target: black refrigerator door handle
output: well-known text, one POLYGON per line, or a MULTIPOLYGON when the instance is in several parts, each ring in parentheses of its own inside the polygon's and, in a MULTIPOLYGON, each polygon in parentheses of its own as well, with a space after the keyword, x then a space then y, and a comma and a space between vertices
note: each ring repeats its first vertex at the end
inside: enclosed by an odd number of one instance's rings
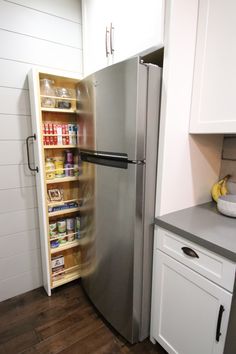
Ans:
POLYGON ((26 139, 27 158, 27 161, 29 170, 33 172, 37 172, 37 173, 39 172, 39 168, 37 166, 34 168, 32 168, 30 164, 29 151, 29 140, 34 139, 32 140, 36 140, 36 134, 35 134, 31 136, 28 136, 26 139))
POLYGON ((128 167, 128 160, 127 158, 123 158, 113 155, 103 155, 87 153, 86 153, 82 151, 80 152, 81 160, 90 163, 106 166, 111 167, 119 168, 123 169, 127 169, 128 167))

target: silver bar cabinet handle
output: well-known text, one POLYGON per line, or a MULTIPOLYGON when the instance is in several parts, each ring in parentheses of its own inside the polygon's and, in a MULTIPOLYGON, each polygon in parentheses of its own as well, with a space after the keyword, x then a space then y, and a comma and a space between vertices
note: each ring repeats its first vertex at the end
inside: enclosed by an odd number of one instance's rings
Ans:
POLYGON ((115 53, 114 52, 113 41, 114 31, 114 27, 112 23, 110 25, 110 46, 111 54, 115 53))
POLYGON ((108 49, 108 38, 109 30, 107 26, 106 25, 105 38, 105 43, 106 57, 108 57, 110 53, 108 49))

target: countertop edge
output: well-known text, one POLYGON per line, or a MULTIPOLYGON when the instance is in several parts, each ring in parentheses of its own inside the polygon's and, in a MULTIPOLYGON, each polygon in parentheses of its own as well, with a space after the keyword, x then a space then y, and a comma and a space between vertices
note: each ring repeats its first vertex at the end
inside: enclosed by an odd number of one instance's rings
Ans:
POLYGON ((236 255, 235 253, 228 250, 208 241, 203 239, 204 238, 199 237, 193 233, 191 233, 162 220, 157 217, 155 219, 155 225, 159 226, 169 231, 177 234, 182 237, 186 238, 188 240, 208 249, 208 250, 213 252, 226 258, 233 262, 236 262, 236 255))

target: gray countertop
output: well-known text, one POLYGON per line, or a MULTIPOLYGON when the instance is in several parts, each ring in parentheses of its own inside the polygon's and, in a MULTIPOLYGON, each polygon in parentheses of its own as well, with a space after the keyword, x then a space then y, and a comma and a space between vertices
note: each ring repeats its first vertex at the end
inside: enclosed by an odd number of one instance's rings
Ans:
POLYGON ((236 218, 230 218, 219 213, 214 202, 207 203, 168 214, 155 218, 155 224, 179 235, 208 249, 233 261, 236 262, 236 218))

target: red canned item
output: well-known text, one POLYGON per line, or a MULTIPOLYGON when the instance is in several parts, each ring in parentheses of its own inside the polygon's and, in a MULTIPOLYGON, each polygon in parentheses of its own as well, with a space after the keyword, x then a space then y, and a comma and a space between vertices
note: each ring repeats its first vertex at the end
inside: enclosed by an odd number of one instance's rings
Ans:
POLYGON ((53 137, 54 145, 57 145, 58 144, 58 140, 57 136, 55 136, 53 137))
POLYGON ((44 127, 45 134, 48 134, 48 124, 46 123, 45 122, 44 127))
POLYGON ((64 123, 62 126, 62 134, 66 134, 66 125, 64 123))
POLYGON ((66 136, 66 145, 69 145, 69 136, 66 136))
POLYGON ((54 143, 53 136, 48 137, 50 138, 50 145, 54 145, 54 143))
POLYGON ((57 134, 57 124, 53 124, 53 134, 57 134))
POLYGON ((49 134, 53 134, 53 124, 51 123, 47 124, 49 125, 49 134))
POLYGON ((46 136, 46 145, 50 145, 50 140, 49 136, 46 136))
POLYGON ((43 145, 46 145, 46 138, 47 137, 43 136, 43 145))

